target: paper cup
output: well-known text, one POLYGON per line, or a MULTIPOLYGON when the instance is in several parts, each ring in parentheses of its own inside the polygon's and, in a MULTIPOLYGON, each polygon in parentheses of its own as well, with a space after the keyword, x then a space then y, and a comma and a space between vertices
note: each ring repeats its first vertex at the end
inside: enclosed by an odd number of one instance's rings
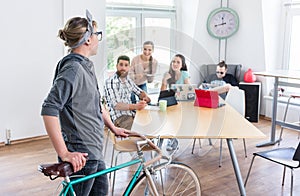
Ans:
POLYGON ((159 107, 160 111, 165 112, 167 108, 167 100, 160 100, 159 103, 159 107))

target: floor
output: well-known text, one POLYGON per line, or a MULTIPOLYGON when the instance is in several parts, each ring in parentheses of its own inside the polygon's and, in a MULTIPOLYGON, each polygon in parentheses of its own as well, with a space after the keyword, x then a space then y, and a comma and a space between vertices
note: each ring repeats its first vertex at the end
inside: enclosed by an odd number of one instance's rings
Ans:
MULTIPOLYGON (((37 171, 37 166, 41 163, 52 163, 56 162, 56 155, 48 138, 40 140, 17 144, 7 145, 0 148, 0 195, 26 195, 41 195, 45 196, 50 195, 58 195, 55 192, 59 184, 59 180, 52 181, 37 171)), ((225 140, 223 143, 223 156, 222 167, 218 167, 219 151, 219 140, 212 140, 213 145, 209 145, 207 140, 201 140, 201 149, 197 141, 196 146, 195 153, 191 155, 192 139, 180 140, 180 148, 175 156, 175 160, 186 164, 193 168, 199 177, 201 184, 202 196, 230 196, 239 195, 239 191, 225 140)), ((290 172, 288 171, 286 175, 286 179, 284 187, 281 186, 282 172, 282 167, 264 160, 257 158, 254 164, 253 169, 246 188, 247 195, 254 196, 260 195, 271 196, 276 196, 289 195, 290 189, 290 172)), ((246 139, 248 157, 245 158, 242 140, 234 140, 234 145, 243 179, 245 179, 252 157, 253 152, 270 149, 279 147, 277 145, 259 148, 255 145, 269 139, 270 125, 270 121, 261 119, 259 123, 253 124, 268 136, 266 139, 246 139)), ((285 130, 283 140, 280 146, 295 146, 299 143, 298 135, 295 131, 285 130)), ((117 174, 116 190, 114 195, 122 195, 123 186, 128 178, 129 170, 119 170, 117 174)), ((295 170, 294 189, 294 195, 300 194, 300 171, 295 170)), ((109 143, 106 155, 106 160, 108 167, 110 164, 112 145, 109 143)), ((130 159, 130 155, 124 154, 119 157, 119 163, 123 162, 130 159)))

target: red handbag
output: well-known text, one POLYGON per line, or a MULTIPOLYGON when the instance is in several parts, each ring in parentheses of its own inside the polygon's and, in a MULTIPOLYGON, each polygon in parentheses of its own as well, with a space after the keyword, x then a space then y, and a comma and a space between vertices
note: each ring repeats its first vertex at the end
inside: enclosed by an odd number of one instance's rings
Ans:
POLYGON ((252 69, 249 68, 245 73, 244 76, 244 81, 250 83, 252 83, 256 81, 256 76, 253 74, 252 69))

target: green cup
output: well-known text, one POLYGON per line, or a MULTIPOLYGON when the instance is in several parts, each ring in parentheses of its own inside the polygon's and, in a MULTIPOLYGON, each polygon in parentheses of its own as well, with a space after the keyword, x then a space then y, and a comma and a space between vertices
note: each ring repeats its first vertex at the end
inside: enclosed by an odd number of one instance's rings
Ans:
POLYGON ((160 100, 159 103, 159 107, 160 111, 165 112, 167 108, 167 100, 160 100))

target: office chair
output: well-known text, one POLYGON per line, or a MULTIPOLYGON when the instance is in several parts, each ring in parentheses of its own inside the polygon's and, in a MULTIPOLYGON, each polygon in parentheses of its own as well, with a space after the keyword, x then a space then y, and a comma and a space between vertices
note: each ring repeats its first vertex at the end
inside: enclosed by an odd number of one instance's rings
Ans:
MULTIPOLYGON (((137 151, 136 143, 136 139, 131 137, 129 138, 131 139, 123 139, 119 140, 112 131, 105 127, 104 131, 105 131, 106 138, 105 145, 104 154, 106 154, 108 140, 110 140, 113 145, 112 153, 111 158, 111 162, 110 167, 117 165, 118 159, 119 154, 124 153, 132 153, 137 151)), ((112 188, 111 190, 113 196, 114 194, 114 188, 116 176, 116 172, 113 172, 112 188)), ((111 179, 111 172, 109 175, 109 179, 111 179)))
MULTIPOLYGON (((290 95, 290 97, 288 99, 286 106, 284 115, 283 120, 283 122, 286 122, 286 118, 287 116, 288 110, 290 103, 291 98, 295 99, 296 98, 300 98, 300 96, 294 95, 290 95)), ((278 145, 279 146, 282 139, 282 137, 284 126, 281 126, 281 128, 278 145)), ((299 121, 291 123, 294 124, 300 125, 300 115, 299 117, 299 121)), ((299 139, 299 135, 298 133, 298 137, 299 139)))
POLYGON ((105 159, 106 157, 107 150, 108 144, 110 142, 108 142, 110 139, 110 134, 111 134, 109 129, 105 126, 104 127, 104 137, 105 139, 103 152, 104 156, 105 159))
POLYGON ((258 156, 265 159, 284 166, 282 184, 284 187, 284 183, 286 168, 287 167, 291 169, 291 180, 290 195, 292 196, 293 192, 293 172, 295 168, 299 168, 300 166, 300 143, 299 143, 297 148, 296 149, 292 147, 284 148, 280 148, 259 152, 253 153, 253 156, 244 185, 246 186, 248 179, 250 175, 251 169, 252 168, 255 157, 258 156))
MULTIPOLYGON (((212 74, 215 74, 216 72, 217 64, 204 64, 200 66, 200 84, 202 84, 206 77, 207 77, 212 74)), ((242 69, 242 65, 240 64, 227 64, 227 73, 232 74, 240 83, 241 79, 242 73, 241 75, 242 69)))
MULTIPOLYGON (((113 145, 111 160, 111 164, 110 167, 116 166, 118 163, 118 158, 119 154, 124 153, 131 153, 131 156, 134 156, 134 153, 137 152, 137 148, 136 144, 137 140, 141 140, 140 139, 139 137, 129 137, 125 139, 117 139, 117 138, 113 132, 108 129, 106 129, 107 131, 107 136, 111 141, 113 145), (116 151, 116 155, 115 153, 116 151)), ((113 196, 114 194, 114 188, 116 176, 116 170, 113 174, 112 188, 111 190, 113 196)), ((147 147, 143 148, 143 151, 150 151, 154 149, 149 146, 145 146, 147 147)), ((111 178, 111 176, 108 177, 111 178)))

